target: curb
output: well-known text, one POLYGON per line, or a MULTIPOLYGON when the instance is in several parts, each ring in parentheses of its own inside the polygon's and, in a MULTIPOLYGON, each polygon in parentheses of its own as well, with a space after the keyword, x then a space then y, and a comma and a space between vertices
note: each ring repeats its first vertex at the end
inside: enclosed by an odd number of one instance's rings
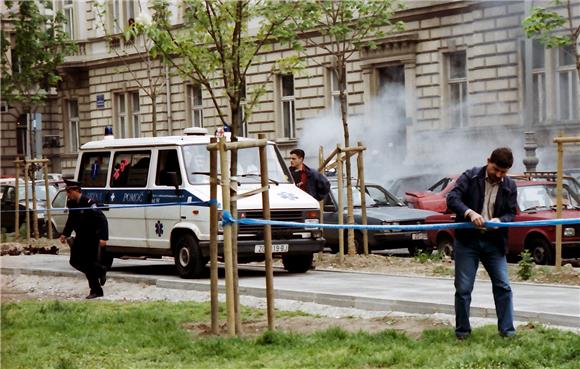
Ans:
MULTIPOLYGON (((442 304, 405 300, 359 297, 327 293, 299 292, 290 290, 278 289, 275 292, 275 298, 325 305, 336 307, 352 308, 371 311, 393 311, 414 314, 433 314, 438 313, 454 315, 454 306, 449 304, 442 304)), ((205 282, 190 280, 170 280, 156 277, 120 275, 114 272, 109 272, 109 278, 122 282, 133 283, 141 283, 167 289, 190 290, 205 292, 209 292, 209 280, 205 282)), ((580 329, 580 319, 575 315, 554 314, 515 310, 514 315, 514 321, 529 321, 580 329)), ((82 277, 77 271, 65 271, 46 269, 34 270, 9 267, 1 267, 1 274, 14 275, 27 275, 69 277, 82 277)), ((239 286, 240 295, 262 298, 266 297, 266 288, 248 287, 239 286)), ((496 318, 495 308, 471 307, 471 316, 482 318, 496 318)), ((225 293, 225 287, 223 283, 218 285, 219 293, 225 293)))

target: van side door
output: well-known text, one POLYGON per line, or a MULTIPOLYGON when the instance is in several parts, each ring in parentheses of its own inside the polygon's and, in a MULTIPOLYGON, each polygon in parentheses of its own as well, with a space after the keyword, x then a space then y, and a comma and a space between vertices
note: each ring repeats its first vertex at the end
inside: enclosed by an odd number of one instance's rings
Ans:
POLYGON ((110 244, 114 246, 121 246, 139 248, 147 248, 147 225, 145 219, 145 208, 152 202, 147 189, 151 158, 151 150, 114 151, 112 168, 109 175, 109 190, 107 202, 112 205, 106 215, 108 219, 110 244))
POLYGON ((149 188, 152 206, 145 208, 145 214, 147 225, 147 235, 149 247, 159 249, 170 249, 170 239, 171 231, 180 220, 181 211, 180 205, 176 204, 180 201, 180 193, 183 181, 177 148, 163 148, 154 152, 154 157, 152 169, 151 183, 149 188), (177 180, 178 189, 176 189, 174 181, 175 177, 177 180))

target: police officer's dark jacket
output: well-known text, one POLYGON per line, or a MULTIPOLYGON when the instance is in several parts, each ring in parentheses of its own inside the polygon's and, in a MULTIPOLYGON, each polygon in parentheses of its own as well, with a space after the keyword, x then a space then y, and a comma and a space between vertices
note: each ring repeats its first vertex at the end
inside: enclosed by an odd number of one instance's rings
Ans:
MULTIPOLYGON (((457 180, 455 186, 447 195, 447 204, 449 209, 456 214, 456 222, 468 222, 469 220, 465 218, 465 213, 469 208, 480 214, 483 209, 485 194, 485 186, 486 166, 483 167, 475 167, 464 172, 457 180)), ((513 221, 516 214, 517 204, 517 188, 515 183, 510 177, 504 177, 502 182, 500 182, 494 207, 493 218, 499 218, 501 222, 509 222, 513 221)), ((507 252, 507 228, 500 228, 496 230, 488 229, 484 232, 476 229, 458 229, 455 233, 456 239, 464 244, 478 237, 484 237, 504 248, 507 252)))
MULTIPOLYGON (((326 177, 315 170, 313 170, 305 165, 303 165, 303 169, 306 173, 307 177, 306 188, 306 192, 319 201, 323 200, 330 191, 330 183, 326 177)), ((290 171, 295 183, 300 183, 300 171, 293 167, 289 167, 290 171)))
POLYGON ((70 236, 73 230, 75 231, 77 239, 96 241, 101 240, 108 240, 108 223, 105 216, 93 200, 81 195, 79 201, 69 200, 66 202, 70 212, 63 233, 66 237, 70 236))

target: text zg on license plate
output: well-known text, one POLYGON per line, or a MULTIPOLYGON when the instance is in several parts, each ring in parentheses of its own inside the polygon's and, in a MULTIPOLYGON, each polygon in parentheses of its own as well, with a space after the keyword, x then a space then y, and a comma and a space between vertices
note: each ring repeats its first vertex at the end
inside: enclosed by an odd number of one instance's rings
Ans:
MULTIPOLYGON (((283 253, 288 252, 288 244, 272 244, 272 253, 283 253)), ((255 253, 259 253, 261 254, 265 253, 265 246, 263 245, 255 245, 255 253)))

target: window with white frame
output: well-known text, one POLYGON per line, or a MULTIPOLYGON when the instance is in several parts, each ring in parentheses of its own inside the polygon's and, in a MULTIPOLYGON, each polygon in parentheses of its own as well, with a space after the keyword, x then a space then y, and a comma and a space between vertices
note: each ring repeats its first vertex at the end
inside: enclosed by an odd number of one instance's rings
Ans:
POLYGON ((567 45, 569 46, 560 47, 558 50, 556 78, 557 86, 557 98, 558 116, 560 120, 574 120, 578 119, 578 95, 577 86, 578 78, 576 74, 575 63, 575 45, 567 45))
POLYGON ((533 40, 532 45, 532 65, 533 109, 533 118, 536 123, 544 122, 546 119, 546 85, 545 62, 545 50, 543 45, 537 40, 533 40))
POLYGON ((467 84, 466 61, 466 54, 465 50, 447 54, 447 62, 448 102, 449 115, 451 127, 456 128, 465 127, 467 124, 468 111, 467 98, 467 84))
POLYGON ((282 122, 284 137, 289 138, 295 138, 295 108, 294 85, 294 81, 292 73, 287 75, 281 75, 280 78, 281 93, 282 115, 282 122))
POLYGON ((126 97, 124 93, 115 94, 116 112, 116 131, 115 135, 121 138, 125 138, 129 137, 128 126, 127 105, 126 101, 126 97))
POLYGON ((74 4, 73 0, 64 0, 62 4, 62 9, 64 16, 65 20, 64 25, 64 29, 71 39, 75 39, 76 34, 75 33, 75 19, 74 4))
POLYGON ((192 127, 203 127, 203 109, 202 90, 201 86, 197 85, 188 85, 188 97, 190 109, 190 119, 192 127))
POLYGON ((109 7, 109 21, 110 29, 114 33, 120 33, 124 31, 128 26, 134 22, 136 14, 138 10, 138 5, 135 0, 109 0, 108 9, 109 7))
POLYGON ((121 138, 136 137, 140 137, 141 133, 141 117, 139 92, 135 91, 130 92, 122 92, 114 94, 115 112, 115 135, 121 138))
POLYGON ((133 136, 136 137, 140 137, 141 130, 140 129, 140 100, 139 93, 137 92, 132 92, 134 93, 130 93, 131 99, 132 122, 133 132, 133 136))
POLYGON ((78 100, 69 100, 67 104, 68 106, 68 127, 70 150, 71 153, 75 153, 79 151, 80 135, 80 130, 79 123, 80 125, 78 100))
MULTIPOLYGON (((331 111, 335 114, 341 114, 340 107, 340 87, 337 74, 336 68, 332 68, 328 70, 330 83, 330 105, 331 111)), ((346 85, 346 81, 343 81, 343 86, 346 87, 346 85)), ((346 94, 346 88, 345 89, 346 94)))

